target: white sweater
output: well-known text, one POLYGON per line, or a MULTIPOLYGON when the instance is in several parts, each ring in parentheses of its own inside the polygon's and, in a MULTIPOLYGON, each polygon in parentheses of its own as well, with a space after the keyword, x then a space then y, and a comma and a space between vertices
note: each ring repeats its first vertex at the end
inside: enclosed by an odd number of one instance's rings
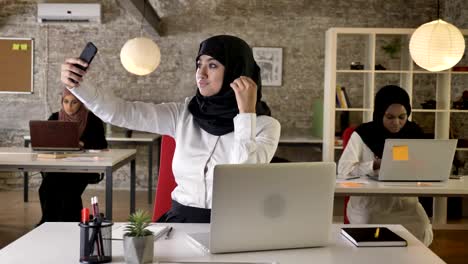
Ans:
POLYGON ((280 123, 275 119, 268 116, 256 116, 256 114, 238 114, 234 119, 234 132, 229 133, 222 136, 213 136, 202 129, 195 123, 192 115, 188 109, 189 97, 182 103, 168 103, 158 104, 139 102, 128 102, 116 97, 110 92, 104 93, 88 84, 69 90, 85 104, 87 108, 107 123, 134 130, 145 131, 174 137, 176 144, 172 167, 175 180, 178 185, 172 193, 172 199, 184 205, 202 208, 211 208, 212 200, 212 188, 214 165, 219 164, 264 163, 270 162, 276 150, 280 135, 280 123))
MULTIPOLYGON (((351 196, 347 208, 347 215, 351 224, 401 224, 426 245, 430 245, 433 238, 432 226, 424 209, 416 197, 365 196, 351 196)), ((354 132, 340 158, 338 165, 338 178, 345 178, 355 176, 361 176, 373 173, 373 164, 375 155, 363 141, 359 134, 354 132)))

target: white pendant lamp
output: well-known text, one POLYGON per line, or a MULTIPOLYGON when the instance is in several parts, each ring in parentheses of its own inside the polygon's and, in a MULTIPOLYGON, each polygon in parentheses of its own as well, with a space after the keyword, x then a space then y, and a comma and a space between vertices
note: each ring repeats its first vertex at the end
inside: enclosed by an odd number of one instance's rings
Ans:
POLYGON ((409 47, 411 56, 417 65, 429 71, 440 71, 448 69, 457 64, 461 59, 464 53, 465 47, 465 41, 463 36, 459 29, 453 25, 440 19, 421 25, 413 34, 410 40, 409 47))
POLYGON ((417 28, 411 37, 409 45, 410 55, 417 65, 429 71, 442 71, 450 68, 457 64, 461 59, 464 53, 465 47, 465 41, 463 36, 459 29, 453 25, 440 19, 439 13, 440 9, 439 0, 437 2, 437 15, 438 19, 424 24, 417 28))
MULTIPOLYGON (((123 66, 128 72, 141 76, 150 74, 152 72, 157 68, 160 62, 160 56, 161 58, 160 50, 157 44, 152 40, 148 38, 142 37, 136 37, 138 38, 131 39, 126 42, 122 48, 120 54, 120 59, 123 66)), ((143 7, 142 20, 145 16, 146 0, 143 0, 143 7)), ((141 22, 141 26, 140 31, 142 31, 143 20, 141 22)))
POLYGON ((120 59, 122 64, 127 71, 134 74, 139 75, 145 75, 149 74, 155 70, 158 66, 160 62, 160 50, 156 43, 154 43, 151 39, 143 37, 138 37, 127 41, 122 48, 120 54, 120 59))

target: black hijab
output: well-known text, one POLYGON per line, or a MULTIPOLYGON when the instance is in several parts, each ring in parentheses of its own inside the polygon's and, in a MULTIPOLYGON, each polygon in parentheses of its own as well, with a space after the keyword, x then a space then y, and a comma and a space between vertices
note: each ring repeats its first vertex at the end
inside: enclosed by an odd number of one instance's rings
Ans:
POLYGON ((269 107, 262 101, 260 68, 254 60, 252 50, 246 42, 239 38, 227 35, 219 35, 207 39, 201 43, 198 54, 195 61, 197 62, 201 55, 209 55, 221 63, 225 68, 223 83, 220 91, 216 95, 210 96, 203 96, 197 88, 196 96, 192 98, 188 107, 193 116, 196 123, 205 131, 213 135, 220 136, 234 131, 234 126, 233 119, 239 112, 234 91, 230 86, 233 81, 242 75, 249 77, 257 84, 257 92, 256 115, 271 115, 269 107))
POLYGON ((383 118, 388 107, 393 104, 400 104, 404 106, 407 112, 407 116, 409 117, 411 113, 411 108, 409 96, 405 90, 398 86, 392 85, 388 85, 381 88, 376 94, 374 104, 373 121, 361 125, 355 130, 360 136, 364 142, 371 150, 374 154, 380 158, 382 157, 385 141, 388 138, 422 138, 423 134, 421 129, 415 122, 407 121, 406 123, 400 131, 396 133, 392 133, 385 128, 383 124, 383 118))

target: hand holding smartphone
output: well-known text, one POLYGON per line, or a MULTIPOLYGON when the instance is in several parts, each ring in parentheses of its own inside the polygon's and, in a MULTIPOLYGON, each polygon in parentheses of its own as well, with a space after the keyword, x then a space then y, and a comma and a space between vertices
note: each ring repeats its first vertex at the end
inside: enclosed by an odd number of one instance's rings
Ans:
MULTIPOLYGON (((93 59, 97 52, 97 48, 92 42, 88 42, 82 52, 79 58, 88 64, 88 66, 89 68, 89 65, 93 59)), ((78 64, 73 64, 77 67, 83 70, 85 70, 88 68, 86 67, 84 67, 78 64)), ((74 80, 70 79, 69 80, 71 81, 75 83, 76 83, 74 80)))

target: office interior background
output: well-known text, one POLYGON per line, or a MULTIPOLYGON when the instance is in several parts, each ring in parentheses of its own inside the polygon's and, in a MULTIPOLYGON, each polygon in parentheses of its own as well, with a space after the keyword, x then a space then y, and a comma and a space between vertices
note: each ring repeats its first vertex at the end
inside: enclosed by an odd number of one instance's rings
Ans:
MULTIPOLYGON (((23 135, 29 134, 28 121, 34 119, 47 119, 51 113, 59 110, 62 86, 60 80, 60 66, 67 57, 78 57, 85 44, 89 41, 95 43, 99 50, 86 78, 100 89, 110 89, 118 96, 125 99, 156 103, 180 101, 195 94, 195 59, 199 43, 207 37, 218 34, 231 34, 244 38, 252 47, 280 47, 283 51, 282 86, 263 86, 264 100, 269 104, 273 116, 279 120, 282 126, 281 137, 286 138, 309 138, 320 134, 322 127, 321 113, 314 112, 323 101, 324 77, 325 32, 329 27, 362 27, 415 28, 437 17, 437 1, 420 0, 410 1, 359 0, 347 1, 314 1, 220 0, 216 1, 150 0, 150 4, 161 18, 161 31, 159 35, 146 26, 141 27, 142 19, 141 14, 133 14, 124 8, 124 0, 100 0, 102 11, 101 24, 91 23, 38 23, 36 16, 36 1, 16 1, 0 0, 0 24, 2 37, 30 37, 34 39, 34 94, 2 94, 0 101, 2 108, 0 119, 0 146, 23 146, 23 135), (119 59, 120 50, 126 41, 139 36, 151 37, 161 48, 161 63, 154 73, 142 77, 128 73, 123 67, 119 59)), ((468 28, 468 4, 462 0, 440 1, 440 17, 460 28, 468 28)), ((294 161, 321 160, 320 148, 295 146, 280 148, 276 155, 294 161)), ((141 148, 137 163, 137 187, 144 189, 147 183, 147 157, 141 148)), ((22 176, 0 173, 0 189, 21 188, 22 176)), ((128 169, 118 170, 114 183, 116 188, 128 188, 128 169)), ((30 182, 32 189, 40 184, 40 177, 37 173, 31 177, 30 182)), ((55 0, 46 2, 97 2, 87 1, 55 0)), ((156 152, 153 159, 159 158, 156 152)))
MULTIPOLYGON (((160 30, 157 34, 142 21, 141 14, 131 14, 123 2, 132 0, 73 1, 0 0, 0 37, 26 37, 34 39, 34 92, 30 94, 1 94, 0 101, 2 107, 0 118, 0 147, 23 146, 23 136, 29 134, 28 121, 34 119, 45 119, 60 108, 60 94, 63 87, 60 81, 60 66, 67 57, 77 57, 86 43, 91 40, 99 49, 86 78, 101 89, 111 89, 116 95, 125 99, 156 103, 180 101, 195 94, 195 58, 201 41, 212 35, 227 34, 239 36, 255 47, 281 47, 283 52, 282 86, 263 86, 264 100, 269 104, 273 115, 282 125, 282 137, 287 138, 316 136, 321 133, 322 121, 317 105, 323 103, 325 40, 325 31, 332 27, 416 28, 422 24, 437 19, 437 0, 308 0, 295 1, 287 0, 149 0, 151 6, 161 18, 160 30), (120 50, 126 41, 139 36, 151 37, 159 46, 161 51, 161 63, 154 73, 143 77, 130 74, 121 65, 119 56, 120 50), (100 2, 102 6, 102 23, 37 23, 37 2, 84 3, 100 2)), ((439 13, 441 18, 460 28, 468 28, 468 3, 464 0, 441 0, 439 13)), ((303 146, 285 147, 278 148, 277 156, 293 161, 321 161, 320 147, 303 146)), ((137 188, 143 190, 147 187, 147 157, 144 149, 138 148, 137 165, 137 188)), ((21 190, 23 182, 22 174, 0 172, 0 190, 21 190)), ((128 168, 123 168, 114 174, 114 188, 128 190, 129 182, 128 168)), ((41 178, 39 173, 33 173, 30 180, 30 186, 33 190, 39 186, 41 178)), ((87 188, 104 189, 102 183, 87 188)), ((468 138, 468 129, 460 134, 468 138)), ((158 152, 153 159, 159 159, 158 152)))

